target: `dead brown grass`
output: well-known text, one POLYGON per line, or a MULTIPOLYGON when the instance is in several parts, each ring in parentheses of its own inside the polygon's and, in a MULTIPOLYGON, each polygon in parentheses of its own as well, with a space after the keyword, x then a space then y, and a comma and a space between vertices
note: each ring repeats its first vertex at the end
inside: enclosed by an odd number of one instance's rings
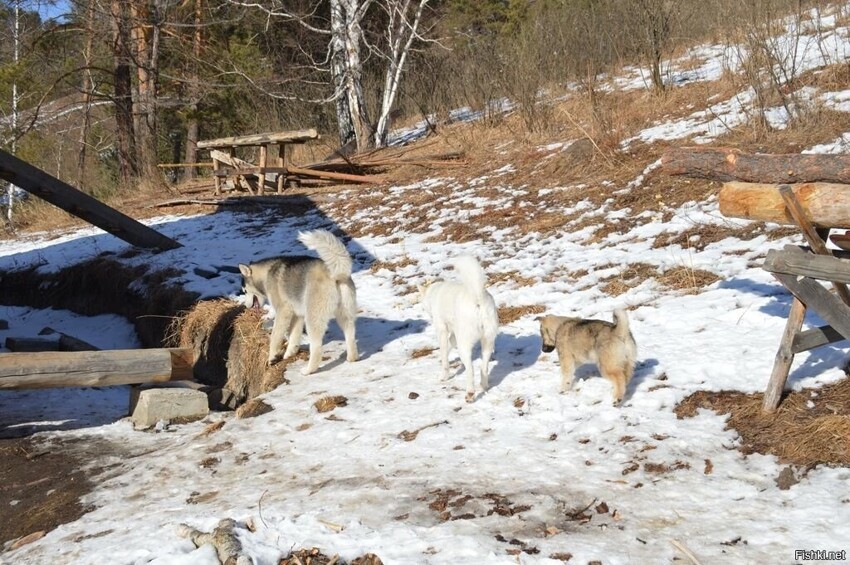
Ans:
MULTIPOLYGON (((625 266, 620 273, 616 274, 600 279, 600 283, 604 283, 601 288, 602 291, 612 296, 619 296, 640 285, 645 281, 656 277, 658 273, 658 267, 647 263, 637 262, 625 266)), ((612 265, 610 265, 605 265, 598 268, 602 271, 612 265)))
POLYGON ((416 359, 430 355, 432 352, 436 351, 436 348, 430 347, 424 347, 414 350, 411 354, 411 358, 416 359))
POLYGON ((331 411, 338 407, 342 407, 347 405, 348 400, 345 396, 337 395, 328 395, 322 397, 315 402, 314 401, 314 406, 319 413, 323 413, 331 411))
POLYGON ((653 243, 653 248, 659 248, 678 245, 685 249, 691 249, 701 251, 711 244, 716 243, 728 238, 737 238, 743 240, 749 240, 764 234, 770 240, 774 240, 792 235, 799 234, 799 229, 788 227, 768 227, 764 222, 754 222, 744 226, 721 224, 711 224, 699 225, 675 234, 667 233, 659 234, 653 243))
POLYGON ((658 281, 666 287, 671 289, 680 291, 686 294, 699 294, 703 288, 712 284, 718 281, 720 277, 714 273, 709 271, 680 265, 669 269, 665 271, 658 277, 658 281))
POLYGON ((498 309, 498 316, 499 324, 502 325, 509 324, 526 316, 538 314, 542 314, 547 309, 541 305, 525 305, 523 306, 500 306, 498 309))
POLYGON ((735 391, 723 391, 719 392, 699 391, 685 398, 674 410, 679 418, 694 416, 699 408, 709 409, 721 414, 729 414, 728 428, 736 430, 741 436, 740 450, 745 453, 759 453, 775 455, 784 463, 807 466, 822 464, 833 466, 850 466, 850 378, 844 378, 839 382, 816 389, 789 392, 782 401, 777 411, 771 415, 762 411, 763 393, 747 394, 735 391))

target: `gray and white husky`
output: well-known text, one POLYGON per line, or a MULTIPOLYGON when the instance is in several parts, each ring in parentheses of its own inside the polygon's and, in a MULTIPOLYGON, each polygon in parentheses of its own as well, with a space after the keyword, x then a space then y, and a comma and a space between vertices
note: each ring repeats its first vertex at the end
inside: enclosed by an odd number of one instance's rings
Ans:
POLYGON ((355 323, 357 311, 355 286, 351 277, 352 259, 342 242, 325 229, 298 233, 298 238, 307 248, 316 251, 320 258, 305 255, 276 257, 249 264, 238 265, 243 277, 243 288, 252 304, 257 308, 267 300, 275 310, 275 318, 270 340, 268 360, 269 366, 279 360, 283 340, 288 331, 287 346, 282 358, 288 358, 296 354, 300 346, 302 332, 306 325, 310 353, 308 363, 301 373, 306 375, 316 371, 322 358, 321 351, 323 339, 330 319, 335 317, 345 336, 348 362, 359 359, 355 335, 355 323))

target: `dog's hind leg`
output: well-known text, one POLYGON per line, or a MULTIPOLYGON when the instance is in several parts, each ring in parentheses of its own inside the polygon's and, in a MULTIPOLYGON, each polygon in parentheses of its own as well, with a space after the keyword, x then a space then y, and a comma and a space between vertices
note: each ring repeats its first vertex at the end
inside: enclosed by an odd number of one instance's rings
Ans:
POLYGON ((481 364, 482 364, 480 372, 481 377, 480 384, 483 391, 489 390, 489 370, 490 360, 494 350, 494 341, 486 338, 481 340, 481 364))
POLYGON ((605 363, 600 360, 599 368, 601 373, 606 379, 610 381, 613 386, 613 401, 614 405, 619 405, 624 397, 627 383, 630 377, 628 368, 616 363, 605 363))
POLYGON ((304 325, 304 319, 299 316, 295 316, 291 325, 290 333, 287 342, 287 347, 283 355, 284 359, 288 359, 297 353, 300 347, 304 325))
POLYGON ((449 346, 450 341, 454 341, 454 338, 446 328, 437 328, 439 347, 440 351, 441 373, 441 380, 444 381, 448 380, 449 376, 449 364, 448 360, 449 346))
POLYGON ((356 340, 355 320, 355 316, 350 316, 348 312, 338 311, 336 318, 343 332, 345 338, 347 354, 346 360, 349 362, 354 362, 358 360, 359 356, 356 340))
POLYGON ((474 384, 475 374, 472 355, 473 344, 460 341, 457 346, 459 355, 464 368, 464 372, 467 381, 466 394, 466 401, 471 403, 474 398, 474 384))
POLYGON ((308 318, 306 321, 306 327, 309 345, 309 360, 307 366, 302 369, 301 373, 304 375, 309 375, 317 370, 322 356, 322 344, 325 332, 327 331, 328 320, 324 318, 318 319, 312 319, 308 318))

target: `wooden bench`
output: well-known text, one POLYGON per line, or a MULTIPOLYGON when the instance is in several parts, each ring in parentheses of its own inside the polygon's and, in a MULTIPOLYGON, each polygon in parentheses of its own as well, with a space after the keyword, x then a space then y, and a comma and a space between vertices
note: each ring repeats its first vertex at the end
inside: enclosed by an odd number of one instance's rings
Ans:
POLYGON ((291 165, 291 148, 287 152, 287 146, 305 143, 319 138, 318 130, 312 128, 303 130, 265 133, 199 141, 197 145, 199 149, 211 150, 215 180, 215 194, 220 195, 222 186, 222 180, 230 175, 245 183, 250 193, 264 194, 266 186, 266 175, 272 173, 277 174, 276 187, 278 195, 284 190, 287 174, 300 174, 304 171, 291 165), (254 148, 258 148, 259 161, 256 165, 236 157, 237 148, 254 148), (270 149, 273 145, 278 147, 276 156, 270 158, 270 149))

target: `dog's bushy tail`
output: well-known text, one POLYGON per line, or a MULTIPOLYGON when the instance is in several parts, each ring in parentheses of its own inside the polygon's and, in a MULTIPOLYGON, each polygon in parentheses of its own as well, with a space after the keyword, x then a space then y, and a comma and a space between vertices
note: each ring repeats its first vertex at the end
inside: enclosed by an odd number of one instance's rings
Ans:
POLYGON ((476 297, 478 304, 482 304, 486 289, 486 276, 476 257, 469 255, 462 255, 453 259, 452 263, 462 284, 472 295, 476 297))
POLYGON ((342 241, 326 230, 314 230, 305 232, 299 232, 298 239, 309 249, 314 250, 325 263, 333 278, 338 281, 345 280, 351 276, 353 262, 351 257, 342 241))
POLYGON ((615 332, 622 338, 624 338, 629 335, 630 330, 629 325, 629 321, 627 313, 625 309, 618 309, 614 311, 615 332))

